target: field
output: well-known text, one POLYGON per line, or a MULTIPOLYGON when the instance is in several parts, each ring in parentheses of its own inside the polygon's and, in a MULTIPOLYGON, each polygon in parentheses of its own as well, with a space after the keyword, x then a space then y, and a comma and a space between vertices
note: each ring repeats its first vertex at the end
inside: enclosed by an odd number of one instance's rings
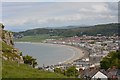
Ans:
POLYGON ((44 35, 40 35, 30 36, 25 36, 22 38, 18 39, 14 39, 14 41, 20 42, 18 41, 29 42, 41 42, 45 40, 46 39, 58 39, 62 37, 56 36, 52 36, 45 34, 44 35))

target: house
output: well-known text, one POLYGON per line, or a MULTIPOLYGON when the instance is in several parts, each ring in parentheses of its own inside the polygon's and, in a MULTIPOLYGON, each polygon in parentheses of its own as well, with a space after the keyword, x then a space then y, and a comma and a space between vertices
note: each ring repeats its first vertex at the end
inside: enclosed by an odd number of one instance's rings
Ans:
POLYGON ((100 70, 96 69, 92 68, 94 69, 87 69, 83 71, 81 71, 79 77, 86 80, 108 80, 108 78, 106 72, 104 70, 100 70))
POLYGON ((112 79, 116 79, 120 80, 120 69, 112 68, 113 69, 108 69, 107 74, 108 78, 112 79))
POLYGON ((100 69, 96 67, 83 70, 81 70, 83 69, 79 70, 80 74, 78 77, 86 80, 120 80, 120 69, 117 69, 114 65, 111 69, 110 67, 106 72, 104 69, 98 70, 100 69))
POLYGON ((99 71, 93 75, 91 80, 107 80, 108 79, 107 75, 106 75, 100 71, 99 71))

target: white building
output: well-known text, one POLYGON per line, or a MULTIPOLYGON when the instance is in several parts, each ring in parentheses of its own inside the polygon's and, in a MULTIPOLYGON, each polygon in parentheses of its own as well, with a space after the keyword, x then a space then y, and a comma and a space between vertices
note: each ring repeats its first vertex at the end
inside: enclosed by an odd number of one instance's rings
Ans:
POLYGON ((108 78, 106 75, 99 71, 94 75, 93 76, 91 80, 107 80, 108 78))

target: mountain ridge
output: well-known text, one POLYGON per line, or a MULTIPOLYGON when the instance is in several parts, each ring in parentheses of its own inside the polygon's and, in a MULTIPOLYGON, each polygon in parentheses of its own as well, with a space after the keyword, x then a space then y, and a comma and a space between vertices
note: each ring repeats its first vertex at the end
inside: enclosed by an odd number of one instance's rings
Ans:
POLYGON ((53 29, 39 28, 27 30, 26 31, 16 32, 15 31, 14 36, 21 35, 27 36, 31 36, 43 34, 48 34, 52 36, 62 36, 67 37, 76 36, 89 35, 93 36, 94 35, 100 34, 110 36, 108 35, 118 34, 118 23, 112 23, 108 24, 104 24, 91 26, 83 27, 77 27, 73 28, 73 27, 69 29, 53 29))

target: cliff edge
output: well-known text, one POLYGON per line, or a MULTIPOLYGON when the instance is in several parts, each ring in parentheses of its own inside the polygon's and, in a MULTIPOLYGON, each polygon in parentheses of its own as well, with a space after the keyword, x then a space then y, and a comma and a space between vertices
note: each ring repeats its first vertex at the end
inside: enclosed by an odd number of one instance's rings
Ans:
POLYGON ((16 61, 20 63, 24 63, 23 58, 21 55, 21 52, 19 50, 14 47, 13 35, 12 32, 5 30, 4 29, 4 25, 0 23, 0 58, 1 58, 5 60, 16 61))

